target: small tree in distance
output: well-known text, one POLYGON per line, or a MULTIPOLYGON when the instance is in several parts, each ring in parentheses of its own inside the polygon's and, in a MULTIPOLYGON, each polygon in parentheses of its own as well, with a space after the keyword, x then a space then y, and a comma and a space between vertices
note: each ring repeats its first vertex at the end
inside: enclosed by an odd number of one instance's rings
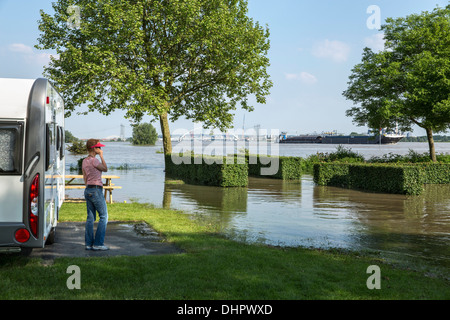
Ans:
POLYGON ((140 124, 134 125, 133 129, 132 144, 135 145, 155 145, 156 142, 158 137, 156 130, 151 123, 144 123, 140 124))

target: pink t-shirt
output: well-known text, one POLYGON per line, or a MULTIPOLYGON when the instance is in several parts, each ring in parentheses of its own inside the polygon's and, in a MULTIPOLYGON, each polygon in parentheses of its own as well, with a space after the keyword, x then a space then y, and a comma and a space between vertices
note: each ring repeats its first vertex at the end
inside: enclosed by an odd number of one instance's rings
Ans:
POLYGON ((96 158, 89 156, 88 157, 84 159, 82 164, 82 168, 85 173, 86 177, 86 185, 94 185, 103 186, 102 180, 101 175, 102 177, 102 173, 97 167, 100 163, 100 161, 96 158))

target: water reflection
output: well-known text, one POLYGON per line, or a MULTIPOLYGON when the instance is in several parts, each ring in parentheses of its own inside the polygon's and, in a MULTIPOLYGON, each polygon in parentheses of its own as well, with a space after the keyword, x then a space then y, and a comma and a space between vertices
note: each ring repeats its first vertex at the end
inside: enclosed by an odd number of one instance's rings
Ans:
POLYGON ((279 205, 290 203, 292 201, 299 201, 301 198, 301 183, 297 181, 292 182, 275 179, 262 179, 249 177, 249 187, 241 188, 224 188, 177 183, 170 179, 166 179, 164 187, 163 207, 168 208, 179 207, 180 203, 186 208, 194 208, 195 214, 209 215, 208 219, 226 228, 235 224, 231 217, 245 216, 254 209, 255 204, 266 206, 270 204, 280 203, 279 205), (174 199, 178 205, 171 206, 174 199), (253 206, 248 211, 248 205, 253 206))
POLYGON ((228 188, 212 187, 184 184, 173 184, 169 182, 164 185, 164 196, 163 207, 170 207, 170 200, 166 200, 172 198, 172 194, 183 199, 185 201, 195 201, 196 207, 200 210, 209 210, 217 212, 230 213, 246 213, 247 209, 247 188, 228 188))
POLYGON ((414 258, 415 263, 447 269, 450 257, 449 247, 450 201, 450 186, 428 185, 421 196, 410 196, 369 193, 339 188, 315 186, 311 176, 305 175, 301 181, 285 181, 273 179, 250 178, 248 188, 226 188, 210 187, 182 184, 166 184, 164 188, 164 206, 170 207, 173 199, 187 207, 196 208, 191 212, 205 223, 213 223, 221 228, 224 233, 239 240, 264 242, 269 244, 291 246, 297 245, 328 248, 334 247, 356 250, 376 251, 393 262, 408 263, 414 258))
POLYGON ((330 187, 314 187, 314 203, 317 215, 321 215, 325 212, 346 213, 346 219, 353 220, 353 230, 349 230, 349 249, 368 249, 380 251, 383 256, 388 257, 392 261, 406 263, 413 259, 420 263, 431 264, 435 266, 448 268, 450 261, 450 252, 449 248, 450 238, 449 230, 450 218, 450 185, 427 185, 423 194, 419 196, 410 196, 369 193, 330 187))
POLYGON ((411 234, 448 235, 448 227, 450 220, 450 185, 427 185, 424 192, 419 196, 411 196, 371 193, 343 189, 330 187, 314 187, 314 205, 319 215, 324 212, 337 212, 341 210, 347 211, 351 216, 356 218, 363 225, 369 230, 375 232, 391 232, 411 234))

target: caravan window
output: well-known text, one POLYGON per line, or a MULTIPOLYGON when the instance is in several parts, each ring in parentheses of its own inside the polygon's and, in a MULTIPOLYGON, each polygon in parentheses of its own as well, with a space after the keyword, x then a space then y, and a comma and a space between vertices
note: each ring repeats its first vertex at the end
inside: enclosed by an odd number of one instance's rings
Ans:
POLYGON ((65 150, 65 140, 64 131, 62 127, 58 126, 60 134, 60 145, 59 149, 60 153, 60 159, 63 159, 65 155, 64 148, 65 150))
POLYGON ((0 175, 11 174, 21 174, 22 144, 21 145, 22 133, 22 124, 12 124, 0 123, 0 175))

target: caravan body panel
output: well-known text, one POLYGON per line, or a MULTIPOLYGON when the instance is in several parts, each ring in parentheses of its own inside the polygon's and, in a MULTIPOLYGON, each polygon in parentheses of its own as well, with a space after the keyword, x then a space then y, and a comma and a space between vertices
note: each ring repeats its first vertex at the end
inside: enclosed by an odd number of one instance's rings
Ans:
POLYGON ((14 79, 0 78, 0 95, 1 99, 0 108, 0 119, 25 119, 27 116, 27 110, 28 100, 30 92, 35 80, 23 79, 14 79))
POLYGON ((1 178, 0 189, 0 199, 2 199, 1 203, 0 212, 0 223, 5 222, 22 222, 23 212, 23 183, 20 176, 4 176, 1 178))

